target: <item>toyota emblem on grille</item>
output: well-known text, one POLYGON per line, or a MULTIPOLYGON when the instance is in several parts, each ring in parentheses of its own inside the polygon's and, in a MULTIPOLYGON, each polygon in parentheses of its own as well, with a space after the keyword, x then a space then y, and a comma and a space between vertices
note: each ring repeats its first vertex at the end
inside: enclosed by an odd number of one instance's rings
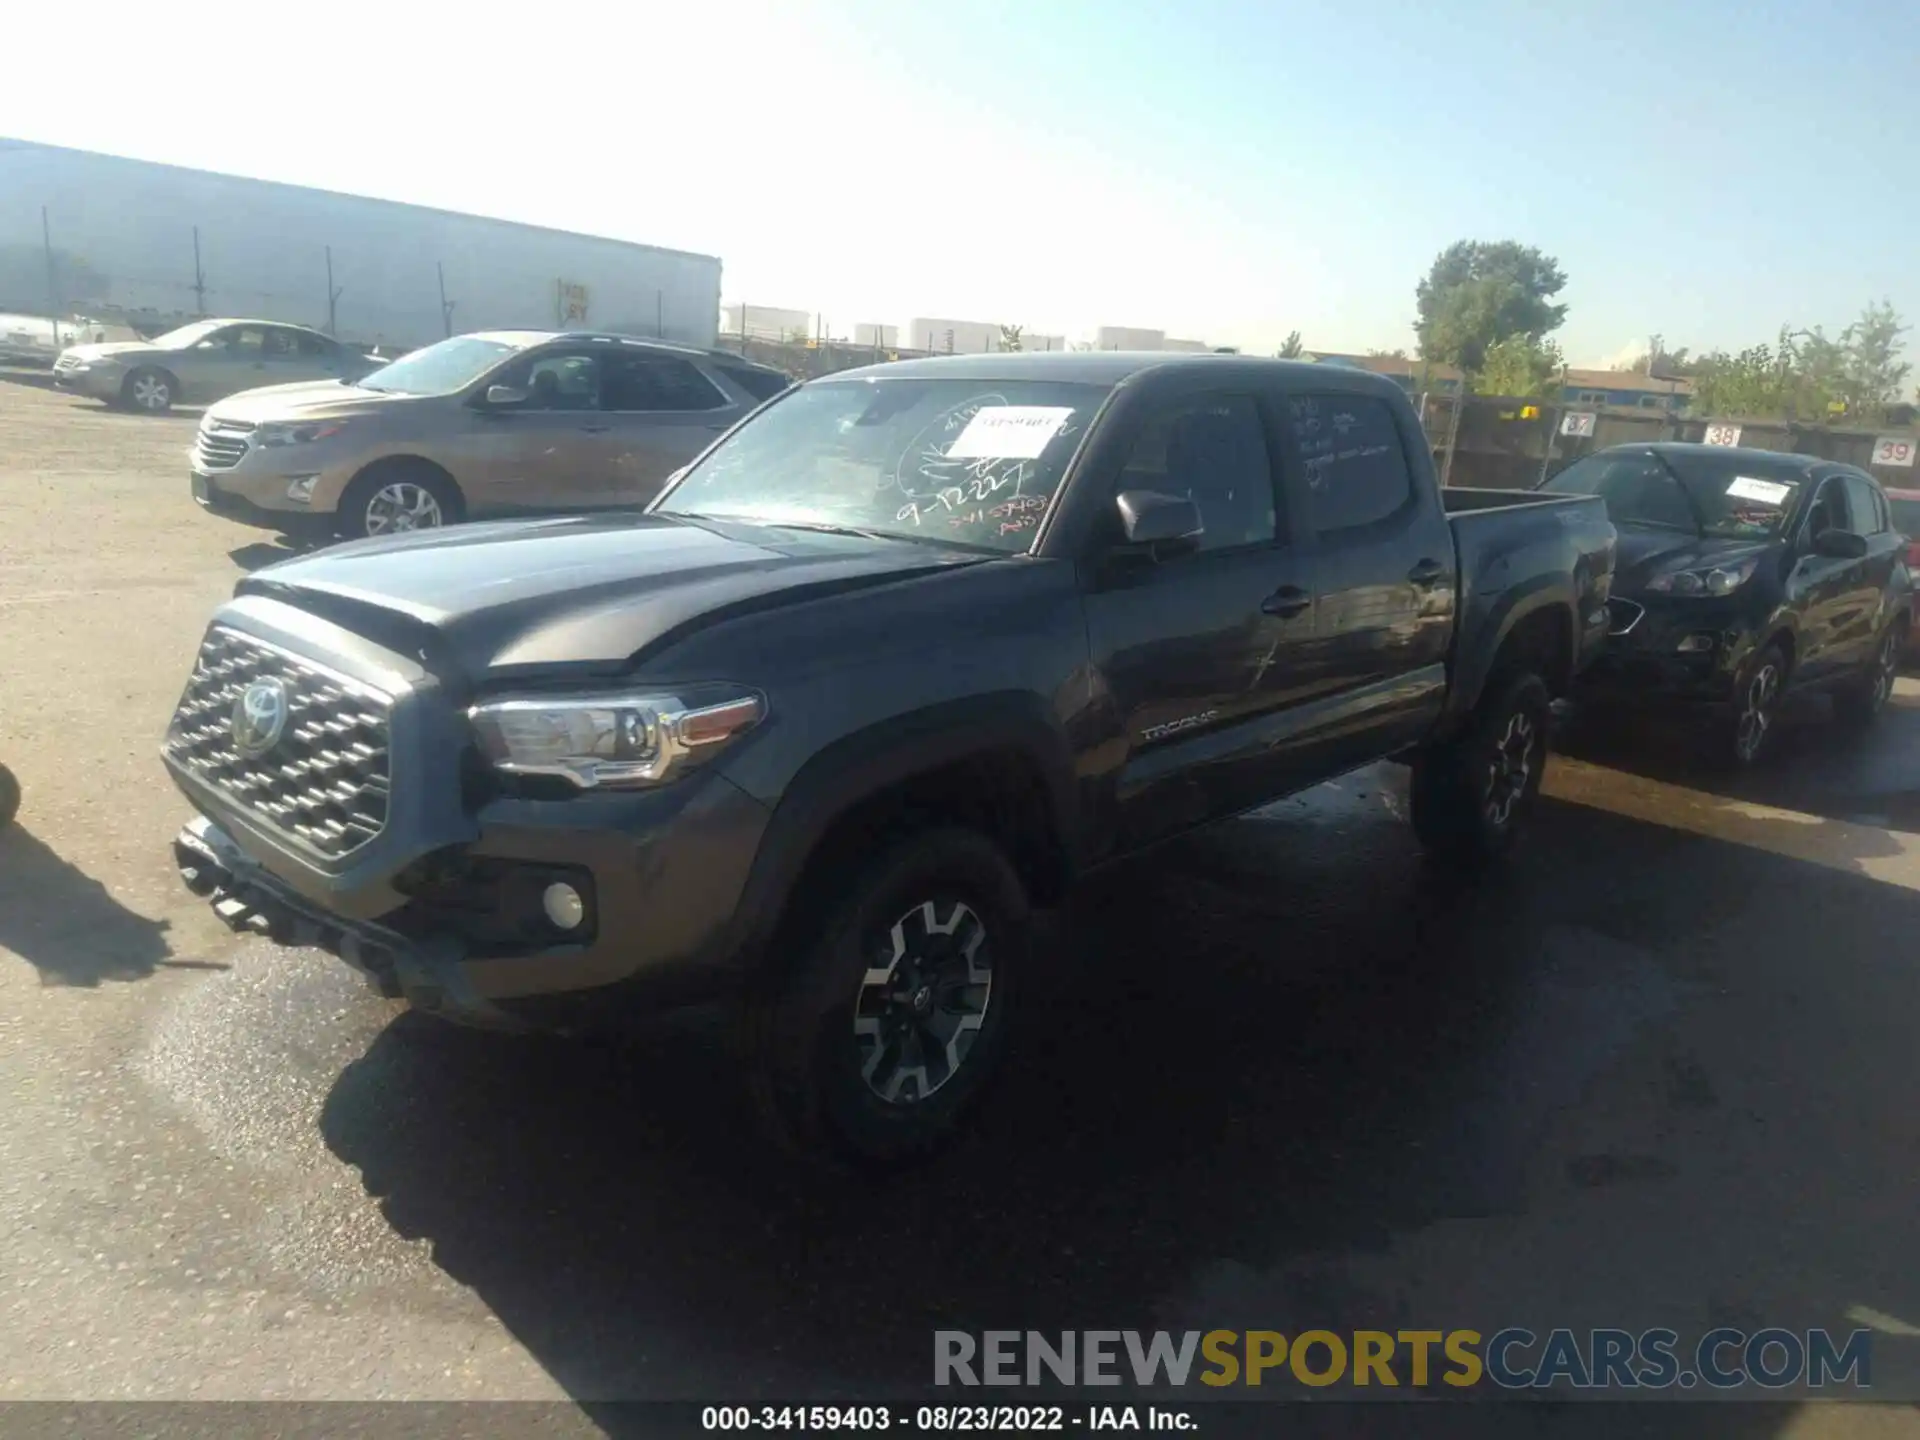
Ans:
POLYGON ((234 745, 245 756, 258 756, 269 750, 278 742, 285 728, 289 711, 288 695, 284 683, 276 678, 269 677, 253 681, 244 688, 234 702, 230 727, 234 745))

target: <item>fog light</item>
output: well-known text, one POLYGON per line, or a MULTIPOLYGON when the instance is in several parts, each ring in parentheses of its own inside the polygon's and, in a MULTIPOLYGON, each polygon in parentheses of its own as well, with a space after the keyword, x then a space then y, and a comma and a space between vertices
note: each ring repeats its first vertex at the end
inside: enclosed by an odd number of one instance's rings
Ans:
POLYGON ((1715 636, 1710 633, 1696 633, 1685 637, 1679 642, 1678 649, 1679 653, 1696 653, 1712 651, 1715 645, 1715 636))
POLYGON ((585 903, 579 892, 569 884, 557 882, 548 886, 543 893, 543 908, 547 918, 557 929, 570 930, 577 928, 585 918, 585 903))
POLYGON ((286 487, 286 496, 291 501, 303 504, 311 503, 313 489, 318 477, 314 475, 293 478, 286 487))

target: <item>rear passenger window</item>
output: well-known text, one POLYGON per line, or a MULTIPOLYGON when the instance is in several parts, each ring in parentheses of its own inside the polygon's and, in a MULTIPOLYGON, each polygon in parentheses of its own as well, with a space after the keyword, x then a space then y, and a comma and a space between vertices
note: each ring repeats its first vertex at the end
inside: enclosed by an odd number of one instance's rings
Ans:
POLYGON ((615 354, 609 357, 603 400, 603 408, 614 411, 643 412, 704 411, 725 407, 727 399, 691 362, 668 356, 637 354, 615 354))
POLYGON ((1151 415, 1139 436, 1120 479, 1118 490, 1148 490, 1188 497, 1198 505, 1204 532, 1199 547, 1204 551, 1268 542, 1277 538, 1275 491, 1262 420, 1253 399, 1245 395, 1211 394, 1173 403, 1151 415))
POLYGON ((714 368, 756 401, 764 401, 784 392, 794 383, 783 374, 768 371, 721 365, 714 368))
POLYGON ((1288 403, 1288 415, 1306 494, 1311 525, 1319 535, 1362 527, 1391 517, 1411 500, 1413 483, 1394 414, 1385 402, 1371 397, 1330 394, 1293 396, 1288 403))

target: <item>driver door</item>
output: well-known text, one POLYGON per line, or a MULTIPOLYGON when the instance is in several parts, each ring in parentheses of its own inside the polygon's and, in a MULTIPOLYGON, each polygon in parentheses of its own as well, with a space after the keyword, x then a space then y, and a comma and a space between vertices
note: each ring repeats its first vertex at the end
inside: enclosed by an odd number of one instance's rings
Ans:
POLYGON ((1869 652, 1876 601, 1868 560, 1827 557, 1815 552, 1815 538, 1827 528, 1864 534, 1856 521, 1844 475, 1832 475, 1822 480, 1799 528, 1795 567, 1790 579, 1789 596, 1800 605, 1802 616, 1796 669, 1799 682, 1819 683, 1864 663, 1869 652))
POLYGON ((1258 398, 1248 393, 1204 390, 1166 397, 1139 421, 1126 464, 1111 491, 1144 490, 1187 496, 1197 503, 1205 531, 1197 552, 1163 559, 1112 554, 1118 525, 1089 563, 1085 607, 1094 664, 1124 729, 1127 752, 1116 796, 1116 850, 1131 850, 1212 819, 1239 812, 1288 787, 1284 770, 1310 762, 1274 728, 1278 713, 1302 698, 1294 691, 1314 635, 1315 607, 1309 561, 1297 545, 1274 463, 1273 432, 1258 398))
POLYGON ((602 358, 585 348, 543 350, 496 371, 487 383, 525 391, 525 402, 508 406, 488 405, 482 392, 476 396, 457 444, 458 462, 453 468, 472 509, 490 512, 561 511, 589 508, 599 502, 609 426, 601 408, 602 358))
POLYGON ((257 325, 233 325, 217 330, 184 353, 178 376, 186 393, 178 398, 193 403, 209 403, 239 392, 274 383, 267 372, 264 350, 264 327, 257 325))

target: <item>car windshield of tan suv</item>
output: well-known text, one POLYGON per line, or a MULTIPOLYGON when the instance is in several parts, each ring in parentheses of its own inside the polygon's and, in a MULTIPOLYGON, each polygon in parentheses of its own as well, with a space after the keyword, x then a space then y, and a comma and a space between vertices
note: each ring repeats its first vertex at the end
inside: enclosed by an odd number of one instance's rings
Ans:
POLYGON ((422 395, 450 394, 462 389, 519 348, 509 343, 472 336, 454 337, 413 352, 373 372, 357 382, 360 388, 395 393, 422 395))
POLYGON ((1011 554, 1030 547, 1086 427, 1106 392, 1102 387, 1054 382, 896 379, 813 383, 783 399, 720 443, 664 498, 656 513, 811 528, 847 529, 1011 554))

